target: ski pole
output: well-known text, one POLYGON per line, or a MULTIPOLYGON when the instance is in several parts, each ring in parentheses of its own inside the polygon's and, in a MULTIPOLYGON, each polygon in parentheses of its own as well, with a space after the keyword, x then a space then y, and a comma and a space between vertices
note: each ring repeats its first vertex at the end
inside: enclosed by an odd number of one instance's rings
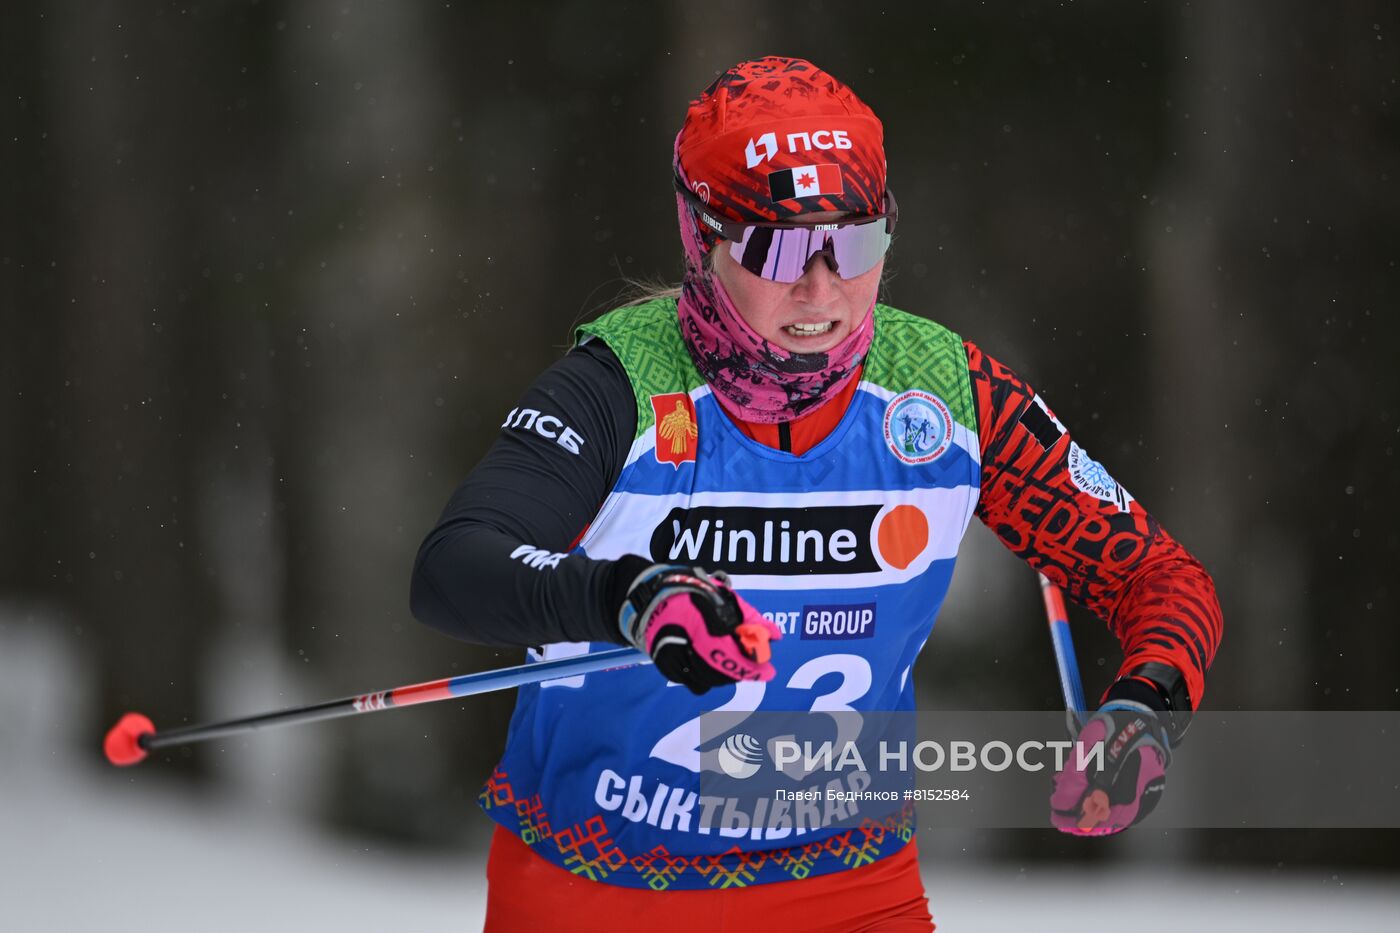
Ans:
POLYGON ((1077 724, 1086 708, 1086 704, 1062 591, 1043 574, 1038 574, 1063 695, 1067 711, 1072 714, 1077 724))
POLYGON ((209 740, 276 725, 302 723, 464 697, 561 678, 652 662, 647 655, 633 648, 617 648, 600 652, 474 673, 225 721, 157 731, 149 718, 137 712, 127 712, 107 734, 104 741, 104 754, 113 765, 126 766, 140 762, 151 751, 170 746, 209 740))

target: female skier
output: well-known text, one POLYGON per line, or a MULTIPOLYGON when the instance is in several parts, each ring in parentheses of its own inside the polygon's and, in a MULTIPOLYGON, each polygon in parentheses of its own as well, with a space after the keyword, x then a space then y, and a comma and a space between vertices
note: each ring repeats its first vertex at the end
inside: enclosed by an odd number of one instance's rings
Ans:
POLYGON ((635 645, 655 663, 521 688, 504 755, 479 798, 497 825, 488 863, 487 929, 931 930, 910 814, 849 829, 801 827, 724 833, 715 808, 697 796, 696 718, 709 710, 913 710, 910 670, 946 593, 961 535, 975 514, 1017 555, 1107 622, 1123 646, 1123 664, 1080 737, 1119 741, 1111 766, 1100 774, 1068 768, 1055 778, 1050 821, 1067 833, 1117 832, 1142 817, 1160 795, 1178 716, 1162 727, 1152 713, 1196 708, 1223 624, 1208 574, 1071 436, 1044 401, 1015 372, 942 326, 875 302, 898 208, 887 183, 882 122, 847 86, 804 60, 768 56, 727 70, 688 107, 672 159, 686 273, 678 296, 627 305, 580 328, 575 348, 537 378, 503 422, 497 444, 456 491, 419 552, 412 581, 412 611, 422 622, 469 642, 532 647, 532 657, 554 657, 635 645))

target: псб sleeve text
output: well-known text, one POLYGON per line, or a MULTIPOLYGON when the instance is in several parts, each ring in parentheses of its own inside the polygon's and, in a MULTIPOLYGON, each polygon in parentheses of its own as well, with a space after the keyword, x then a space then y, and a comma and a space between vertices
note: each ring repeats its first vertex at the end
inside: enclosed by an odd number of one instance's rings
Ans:
POLYGON ((636 426, 636 402, 627 376, 613 353, 596 340, 571 351, 536 379, 504 420, 494 446, 453 494, 439 520, 420 547, 414 566, 410 596, 411 610, 417 619, 454 637, 482 644, 535 646, 557 642, 621 641, 614 618, 617 565, 570 553, 619 477, 636 426))

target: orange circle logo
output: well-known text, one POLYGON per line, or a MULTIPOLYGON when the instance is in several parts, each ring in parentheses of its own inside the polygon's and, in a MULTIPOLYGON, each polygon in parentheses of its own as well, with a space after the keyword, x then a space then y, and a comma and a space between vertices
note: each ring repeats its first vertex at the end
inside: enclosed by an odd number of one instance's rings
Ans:
POLYGON ((927 518, 922 510, 912 505, 902 504, 893 508, 881 518, 877 532, 877 548, 885 562, 900 570, 907 569, 926 548, 929 540, 929 527, 927 518))

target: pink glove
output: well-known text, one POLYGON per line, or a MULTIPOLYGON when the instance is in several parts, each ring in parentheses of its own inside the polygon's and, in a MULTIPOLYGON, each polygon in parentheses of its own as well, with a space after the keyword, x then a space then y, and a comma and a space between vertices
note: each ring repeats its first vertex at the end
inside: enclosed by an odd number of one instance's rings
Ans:
POLYGON ((698 695, 711 688, 739 681, 769 681, 775 676, 769 641, 781 639, 781 630, 729 587, 727 577, 721 572, 709 573, 700 568, 654 564, 636 578, 629 590, 618 621, 626 640, 649 654, 658 670, 669 679, 682 684, 698 695))
POLYGON ((1051 804, 1051 823, 1063 832, 1079 835, 1104 835, 1118 832, 1144 819, 1157 804, 1165 787, 1165 771, 1170 759, 1166 733, 1155 712, 1141 703, 1113 700, 1091 716, 1078 733, 1064 769, 1055 775, 1051 804), (1098 742, 1104 742, 1103 770, 1096 770, 1097 759, 1090 753, 1098 742), (1083 767, 1076 767, 1081 758, 1088 758, 1083 767))

